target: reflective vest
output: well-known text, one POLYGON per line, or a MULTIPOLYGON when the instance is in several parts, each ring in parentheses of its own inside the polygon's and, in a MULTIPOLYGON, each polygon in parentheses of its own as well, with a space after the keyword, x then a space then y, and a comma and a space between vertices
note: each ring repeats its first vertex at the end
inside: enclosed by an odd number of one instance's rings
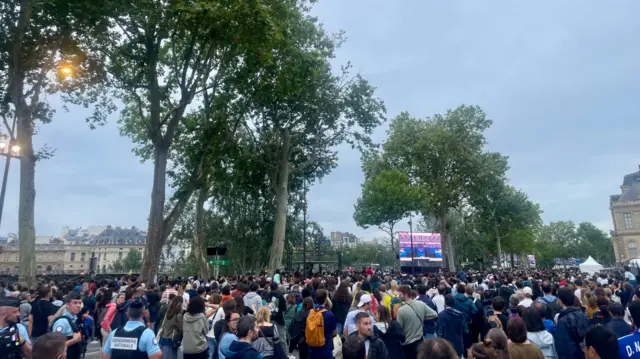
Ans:
POLYGON ((18 329, 16 325, 14 325, 0 332, 0 349, 2 358, 11 359, 23 359, 22 345, 20 345, 20 337, 18 329))
POLYGON ((146 328, 143 324, 131 331, 124 330, 124 327, 120 328, 115 331, 110 343, 111 355, 111 359, 148 359, 147 353, 139 350, 139 348, 141 337, 146 328))
MULTIPOLYGON (((68 347, 67 348, 67 352, 66 359, 80 359, 84 353, 85 345, 84 339, 68 347)), ((61 316, 55 319, 52 323, 52 328, 54 327, 57 321, 62 320, 66 320, 71 328, 73 333, 78 333, 78 332, 82 334, 82 328, 73 320, 65 315, 61 315, 61 316)), ((69 340, 73 339, 73 336, 66 336, 66 339, 69 340)))

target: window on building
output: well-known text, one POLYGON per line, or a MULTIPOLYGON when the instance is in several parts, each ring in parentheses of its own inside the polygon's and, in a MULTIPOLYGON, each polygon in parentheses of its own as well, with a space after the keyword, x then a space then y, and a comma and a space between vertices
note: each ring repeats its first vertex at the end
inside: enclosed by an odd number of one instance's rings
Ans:
POLYGON ((628 243, 629 257, 629 259, 632 259, 637 257, 637 246, 635 242, 633 241, 632 241, 628 243))
POLYGON ((69 268, 73 268, 73 265, 70 265, 69 268))
POLYGON ((121 259, 122 259, 123 255, 123 252, 119 252, 118 258, 121 259))
POLYGON ((623 214, 624 228, 627 229, 633 229, 633 222, 632 213, 630 212, 624 212, 623 214))
POLYGON ((70 262, 71 261, 75 261, 75 254, 76 254, 75 252, 71 252, 70 262))

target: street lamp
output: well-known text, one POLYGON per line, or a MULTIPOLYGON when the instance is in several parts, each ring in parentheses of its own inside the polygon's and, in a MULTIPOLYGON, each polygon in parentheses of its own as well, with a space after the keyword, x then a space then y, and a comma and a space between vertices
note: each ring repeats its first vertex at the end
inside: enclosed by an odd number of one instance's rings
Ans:
POLYGON ((14 116, 13 124, 11 129, 10 138, 9 142, 0 142, 0 156, 4 156, 6 158, 1 188, 0 191, 0 222, 1 224, 6 191, 6 189, 11 160, 13 158, 20 158, 20 146, 16 144, 16 141, 14 137, 14 132, 16 121, 14 116))
POLYGON ((412 275, 415 275, 414 254, 413 243, 412 218, 412 215, 411 213, 409 214, 410 218, 408 222, 408 223, 410 227, 410 243, 411 259, 412 275))

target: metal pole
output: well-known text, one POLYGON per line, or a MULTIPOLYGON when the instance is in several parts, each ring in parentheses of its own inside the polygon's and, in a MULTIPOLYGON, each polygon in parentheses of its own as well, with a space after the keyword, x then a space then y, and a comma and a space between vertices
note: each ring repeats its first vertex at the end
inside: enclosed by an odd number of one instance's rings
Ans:
POLYGON ((410 228, 410 238, 411 254, 412 274, 415 275, 414 253, 413 242, 412 222, 412 216, 410 213, 410 218, 409 222, 410 228))
POLYGON ((306 219, 307 215, 306 188, 306 179, 303 179, 303 273, 305 280, 306 278, 306 238, 307 230, 306 219))
POLYGON ((0 225, 2 221, 3 210, 6 192, 6 188, 7 184, 9 171, 11 160, 11 148, 15 142, 14 135, 15 128, 16 124, 16 118, 14 115, 12 126, 10 130, 11 131, 10 136, 10 140, 7 149, 8 153, 5 155, 6 157, 4 170, 1 191, 0 189, 0 225))

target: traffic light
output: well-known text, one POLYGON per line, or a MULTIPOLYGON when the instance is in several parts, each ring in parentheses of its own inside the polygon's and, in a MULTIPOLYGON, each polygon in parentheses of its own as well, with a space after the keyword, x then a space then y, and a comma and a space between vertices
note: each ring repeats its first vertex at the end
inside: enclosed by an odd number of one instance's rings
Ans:
POLYGON ((214 246, 212 247, 208 247, 207 250, 207 256, 225 255, 227 250, 226 246, 214 246))

